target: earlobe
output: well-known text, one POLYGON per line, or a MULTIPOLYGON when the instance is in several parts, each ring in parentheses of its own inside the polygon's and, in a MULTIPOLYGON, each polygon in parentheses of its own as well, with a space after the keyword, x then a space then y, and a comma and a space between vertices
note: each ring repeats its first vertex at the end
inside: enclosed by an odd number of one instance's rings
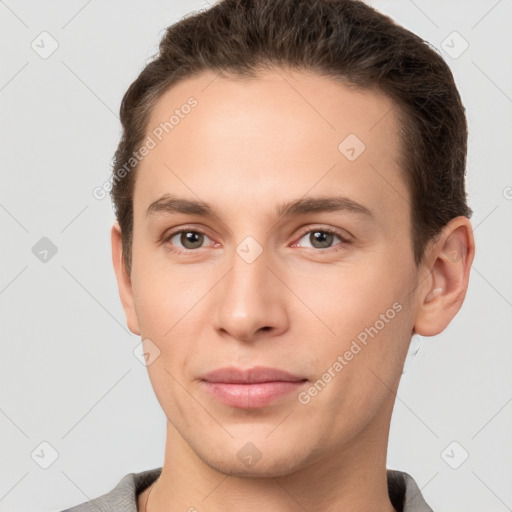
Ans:
POLYGON ((116 277, 120 298, 125 314, 128 327, 131 332, 140 336, 140 330, 134 304, 133 292, 131 279, 127 271, 124 263, 122 241, 122 234, 119 224, 115 222, 111 229, 112 261, 116 277))
POLYGON ((425 280, 426 286, 422 288, 419 297, 419 306, 415 320, 414 332, 423 336, 434 336, 442 332, 456 315, 463 303, 467 290, 470 271, 474 256, 475 248, 472 227, 468 217, 460 216, 451 220, 445 227, 440 236, 430 249, 425 259, 428 264, 429 278, 425 280))

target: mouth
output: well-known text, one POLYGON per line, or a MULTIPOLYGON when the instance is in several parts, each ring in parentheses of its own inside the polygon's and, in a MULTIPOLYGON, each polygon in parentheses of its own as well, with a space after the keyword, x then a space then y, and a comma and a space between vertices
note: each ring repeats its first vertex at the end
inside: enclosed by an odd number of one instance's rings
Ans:
POLYGON ((201 379, 204 389, 214 398, 224 404, 235 408, 252 409, 264 407, 279 399, 299 390, 308 380, 304 378, 276 368, 260 367, 255 367, 247 369, 241 369, 232 367, 215 370, 204 375, 201 379))

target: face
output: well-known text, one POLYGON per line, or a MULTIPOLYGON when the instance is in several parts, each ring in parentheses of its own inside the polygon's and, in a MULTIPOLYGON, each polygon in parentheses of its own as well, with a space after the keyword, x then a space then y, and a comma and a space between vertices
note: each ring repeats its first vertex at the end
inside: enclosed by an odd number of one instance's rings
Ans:
POLYGON ((177 84, 160 98, 153 110, 147 133, 154 142, 139 166, 134 193, 134 221, 131 284, 122 297, 131 330, 142 337, 152 355, 148 370, 153 389, 170 423, 193 452, 214 469, 241 475, 285 475, 338 454, 378 428, 384 432, 414 324, 417 277, 411 244, 409 194, 399 169, 399 128, 392 102, 381 93, 351 89, 311 73, 268 70, 257 79, 241 81, 205 73, 177 84), (174 113, 173 128, 161 129, 174 113))

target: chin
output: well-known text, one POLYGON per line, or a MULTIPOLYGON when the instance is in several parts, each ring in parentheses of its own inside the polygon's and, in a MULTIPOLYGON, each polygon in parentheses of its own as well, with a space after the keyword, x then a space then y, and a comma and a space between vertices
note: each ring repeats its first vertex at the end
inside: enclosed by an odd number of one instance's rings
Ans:
POLYGON ((202 459, 206 464, 216 471, 226 475, 242 478, 275 478, 290 475, 299 469, 296 464, 291 461, 286 461, 277 459, 264 462, 260 460, 251 467, 245 467, 240 461, 231 459, 227 460, 214 460, 202 459))
POLYGON ((210 450, 204 446, 196 446, 194 450, 197 456, 206 464, 213 469, 223 474, 243 478, 272 478, 290 475, 312 463, 314 458, 314 450, 303 445, 298 450, 297 443, 281 437, 275 439, 255 438, 254 444, 250 441, 237 441, 223 444, 215 444, 216 448, 210 450))

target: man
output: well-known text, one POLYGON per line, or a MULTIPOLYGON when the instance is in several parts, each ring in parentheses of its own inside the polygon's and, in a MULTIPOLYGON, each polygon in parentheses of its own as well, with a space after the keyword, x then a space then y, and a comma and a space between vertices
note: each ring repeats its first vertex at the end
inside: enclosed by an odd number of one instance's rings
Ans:
POLYGON ((151 383, 168 421, 164 467, 125 476, 113 491, 70 511, 117 510, 157 512, 196 511, 431 511, 411 475, 385 469, 389 426, 399 380, 412 334, 434 336, 442 332, 462 307, 475 250, 464 185, 467 131, 463 107, 448 66, 425 42, 361 2, 350 0, 225 0, 168 28, 158 53, 129 88, 120 107, 123 135, 115 156, 112 193, 118 222, 112 228, 113 262, 128 326, 143 342, 151 383))

